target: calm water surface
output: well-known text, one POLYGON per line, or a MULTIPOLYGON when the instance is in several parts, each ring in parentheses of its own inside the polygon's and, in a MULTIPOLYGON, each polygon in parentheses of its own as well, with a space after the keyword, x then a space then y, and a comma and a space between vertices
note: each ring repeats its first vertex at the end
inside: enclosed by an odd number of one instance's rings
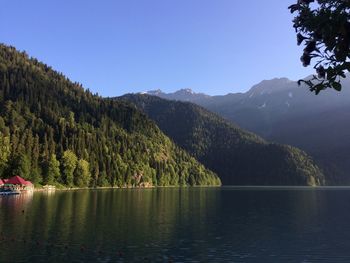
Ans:
POLYGON ((166 189, 147 189, 58 191, 52 194, 40 193, 8 197, 0 197, 0 262, 350 262, 350 189, 276 188, 168 188, 166 189))

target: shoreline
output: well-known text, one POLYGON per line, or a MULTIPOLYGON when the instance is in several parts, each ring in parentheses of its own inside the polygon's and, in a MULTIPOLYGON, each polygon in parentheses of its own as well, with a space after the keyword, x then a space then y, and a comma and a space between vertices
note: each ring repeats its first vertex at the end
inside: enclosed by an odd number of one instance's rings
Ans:
POLYGON ((281 190, 279 191, 288 190, 350 190, 350 186, 287 186, 289 185, 283 186, 269 186, 249 185, 251 186, 243 185, 228 185, 208 186, 204 185, 200 186, 158 186, 136 187, 119 187, 115 186, 99 187, 90 187, 78 188, 80 187, 64 188, 47 189, 43 188, 35 188, 29 191, 23 191, 22 193, 30 192, 34 193, 35 192, 44 192, 67 191, 92 190, 99 190, 118 189, 123 190, 128 189, 133 190, 140 189, 175 188, 187 188, 185 189, 194 188, 219 188, 223 189, 250 190, 281 190))
POLYGON ((49 189, 41 188, 35 188, 34 187, 33 192, 43 192, 62 191, 66 191, 85 190, 95 190, 114 189, 148 189, 167 188, 220 188, 223 186, 221 185, 217 185, 209 186, 211 185, 206 185, 200 186, 202 185, 198 185, 196 186, 156 186, 138 187, 140 186, 134 187, 119 187, 115 186, 99 187, 87 187, 81 188, 77 187, 67 188, 58 188, 47 190, 49 189))

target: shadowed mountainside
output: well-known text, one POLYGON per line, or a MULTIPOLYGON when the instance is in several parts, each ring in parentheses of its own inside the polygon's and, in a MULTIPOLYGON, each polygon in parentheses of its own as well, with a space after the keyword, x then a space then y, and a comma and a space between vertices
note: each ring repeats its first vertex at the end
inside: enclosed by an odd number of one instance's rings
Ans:
MULTIPOLYGON (((343 90, 339 92, 332 90, 326 90, 316 96, 304 86, 298 86, 297 82, 283 78, 279 79, 266 80, 254 86, 247 93, 234 93, 221 96, 196 95, 193 91, 187 100, 186 95, 182 94, 183 101, 190 101, 202 106, 237 124, 241 127, 257 134, 270 141, 292 145, 305 151, 313 157, 324 171, 329 184, 344 185, 350 185, 350 140, 350 82, 348 78, 343 81, 343 90)), ((169 99, 179 99, 171 93, 167 94, 158 91, 157 95, 169 99)))
POLYGON ((117 100, 126 100, 135 104, 137 108, 143 110, 169 137, 203 163, 218 174, 224 184, 241 185, 322 185, 324 181, 323 174, 309 156, 299 149, 289 146, 269 143, 257 136, 242 129, 197 105, 178 101, 170 101, 153 96, 137 94, 129 94, 121 97, 117 100))

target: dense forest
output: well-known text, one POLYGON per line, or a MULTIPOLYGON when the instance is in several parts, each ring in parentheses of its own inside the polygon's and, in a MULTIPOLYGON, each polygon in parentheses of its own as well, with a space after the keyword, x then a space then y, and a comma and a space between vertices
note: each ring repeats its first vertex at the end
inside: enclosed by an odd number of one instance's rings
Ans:
POLYGON ((124 186, 212 185, 221 185, 220 179, 183 150, 178 147, 150 120, 142 113, 125 102, 105 99, 93 94, 88 90, 84 90, 79 83, 73 83, 62 74, 33 58, 29 58, 25 52, 18 52, 15 48, 0 44, 0 177, 6 178, 17 174, 37 184, 50 184, 69 187, 124 186))
MULTIPOLYGON (((350 185, 350 178, 349 174, 350 166, 350 121, 350 75, 341 82, 343 89, 341 93, 331 89, 324 90, 317 96, 310 92, 305 84, 298 85, 298 81, 293 81, 286 78, 276 78, 269 80, 263 80, 244 93, 230 93, 226 95, 212 96, 194 92, 190 90, 180 90, 173 93, 165 93, 159 90, 151 91, 147 93, 171 100, 180 100, 186 102, 192 102, 203 107, 236 124, 240 127, 256 134, 269 141, 291 145, 303 150, 315 160, 317 164, 323 171, 328 185, 350 185)), ((306 76, 305 81, 311 78, 306 76)))
POLYGON ((304 152, 291 146, 269 143, 258 136, 242 129, 232 123, 201 107, 191 103, 176 101, 172 101, 145 94, 129 94, 116 99, 129 101, 133 103, 155 121, 162 130, 180 146, 186 150, 210 169, 218 174, 223 184, 244 185, 323 185, 325 181, 323 173, 309 156, 304 152))

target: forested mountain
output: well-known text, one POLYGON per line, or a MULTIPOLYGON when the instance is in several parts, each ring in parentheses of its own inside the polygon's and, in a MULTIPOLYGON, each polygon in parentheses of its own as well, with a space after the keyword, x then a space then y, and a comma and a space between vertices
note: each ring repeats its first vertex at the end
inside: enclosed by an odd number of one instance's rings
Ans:
MULTIPOLYGON (((298 86, 296 82, 283 78, 278 79, 266 80, 254 86, 247 93, 234 93, 221 96, 190 96, 183 101, 191 101, 206 108, 235 123, 241 127, 251 131, 270 141, 292 145, 305 151, 313 157, 325 172, 328 183, 340 185, 350 184, 350 136, 350 81, 347 77, 343 82, 343 90, 339 92, 332 90, 326 90, 316 96, 304 86, 298 86)), ((175 95, 159 92, 160 96, 170 99, 178 99, 175 95)))
POLYGON ((107 100, 84 90, 80 84, 71 82, 63 75, 12 47, 0 44, 0 177, 19 175, 36 183, 72 186, 142 186, 157 185, 220 185, 220 179, 183 150, 178 147, 160 131, 158 127, 142 113, 127 103, 120 101, 107 100))
POLYGON ((179 145, 185 149, 209 168, 216 172, 224 184, 245 185, 324 185, 324 177, 321 171, 309 156, 299 149, 290 146, 268 143, 261 138, 240 128, 197 105, 178 101, 171 101, 144 94, 129 94, 116 99, 130 101, 154 120, 163 131, 179 145))

